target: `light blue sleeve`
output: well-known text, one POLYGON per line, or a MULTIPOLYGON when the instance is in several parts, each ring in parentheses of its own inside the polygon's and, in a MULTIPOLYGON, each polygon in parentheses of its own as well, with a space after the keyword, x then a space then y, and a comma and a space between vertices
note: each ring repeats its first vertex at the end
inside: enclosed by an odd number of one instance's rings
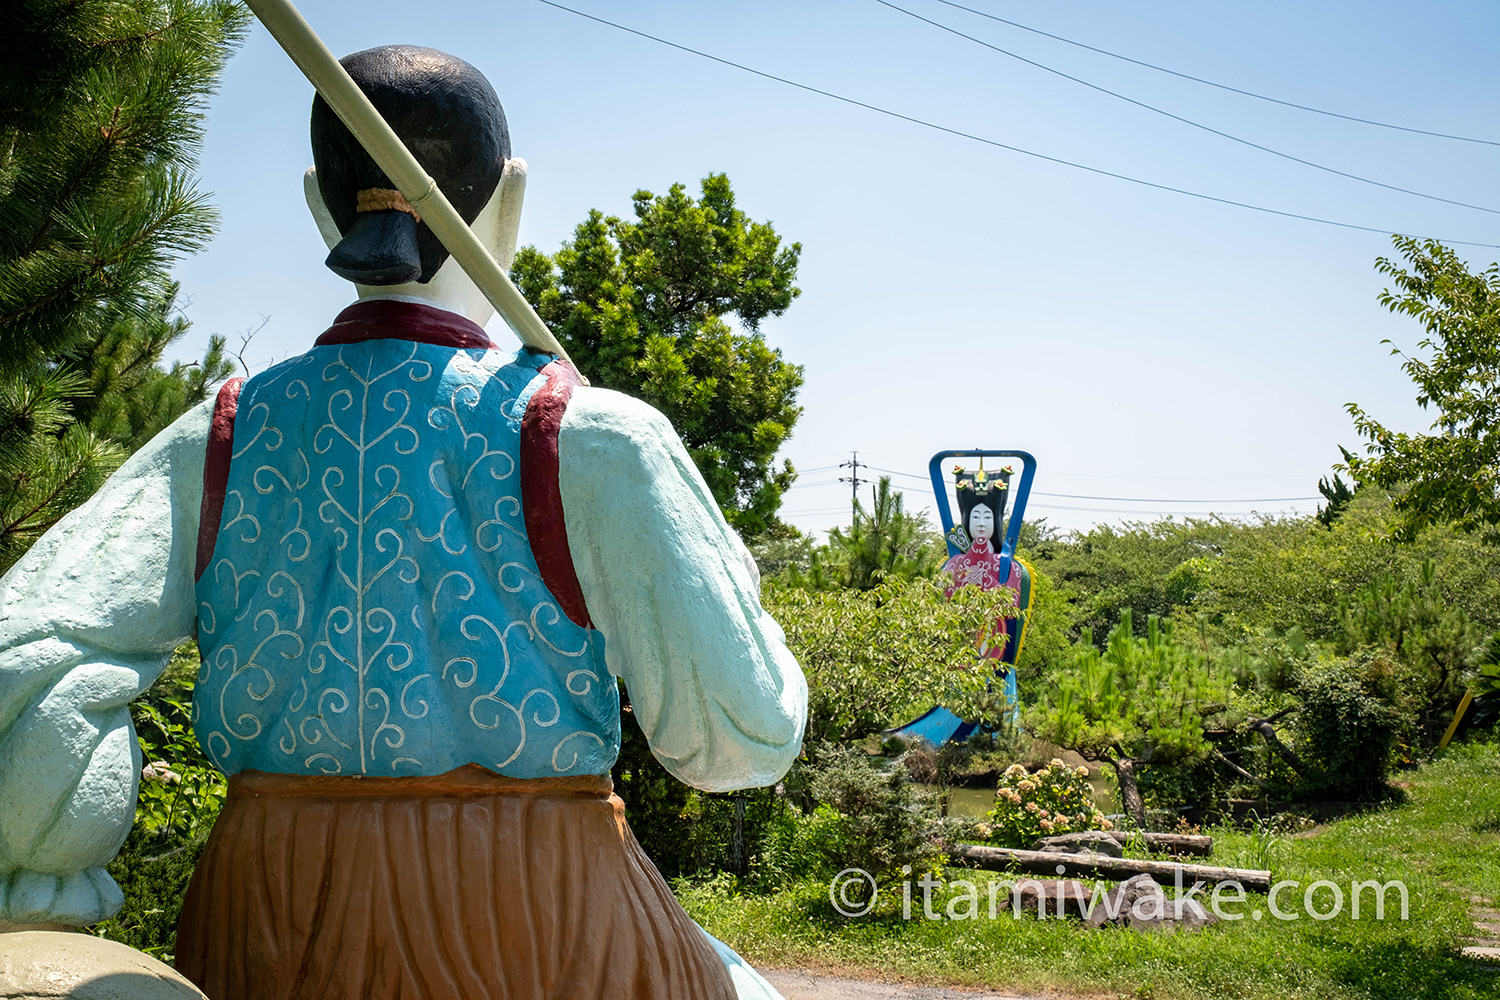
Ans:
POLYGON ((713 936, 704 932, 711 945, 724 963, 735 988, 738 1000, 784 1000, 781 994, 770 983, 728 946, 713 936))
POLYGON ((193 634, 194 576, 205 447, 214 404, 211 398, 159 434, 129 459, 89 501, 59 521, 0 579, 0 866, 0 919, 16 923, 86 924, 107 917, 119 908, 123 896, 103 867, 115 856, 132 823, 142 760, 126 705, 156 679, 173 649, 193 634))
POLYGON ((657 759, 680 780, 706 791, 724 791, 769 785, 782 776, 798 754, 806 721, 807 689, 801 669, 786 646, 780 626, 761 607, 754 567, 667 419, 649 405, 609 390, 579 387, 569 404, 559 430, 559 480, 570 550, 590 616, 604 636, 607 666, 626 683, 635 716, 657 759))

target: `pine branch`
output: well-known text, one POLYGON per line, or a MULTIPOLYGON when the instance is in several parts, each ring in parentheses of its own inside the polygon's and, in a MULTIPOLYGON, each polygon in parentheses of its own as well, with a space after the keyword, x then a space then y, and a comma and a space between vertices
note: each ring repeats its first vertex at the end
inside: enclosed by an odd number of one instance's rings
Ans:
MULTIPOLYGON (((110 150, 120 144, 113 136, 112 128, 104 126, 101 130, 104 140, 74 175, 71 181, 55 202, 56 207, 47 214, 38 230, 17 256, 23 258, 29 256, 40 248, 43 240, 56 223, 60 214, 78 194, 86 181, 92 178, 95 168, 104 165, 110 150)), ((116 105, 111 117, 111 126, 117 125, 122 106, 116 105)))

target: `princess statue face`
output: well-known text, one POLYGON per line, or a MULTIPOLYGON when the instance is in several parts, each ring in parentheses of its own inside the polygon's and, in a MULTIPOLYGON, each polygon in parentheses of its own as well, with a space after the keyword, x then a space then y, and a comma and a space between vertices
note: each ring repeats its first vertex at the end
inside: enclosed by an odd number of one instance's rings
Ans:
POLYGON ((994 534, 994 514, 988 505, 979 502, 971 511, 968 521, 968 531, 971 539, 975 541, 992 539, 994 534))

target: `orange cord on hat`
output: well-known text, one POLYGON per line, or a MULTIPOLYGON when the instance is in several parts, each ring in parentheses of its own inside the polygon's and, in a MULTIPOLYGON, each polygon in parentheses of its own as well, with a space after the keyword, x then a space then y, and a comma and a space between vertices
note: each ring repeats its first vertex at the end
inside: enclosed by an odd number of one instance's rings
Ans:
POLYGON ((356 209, 358 213, 392 210, 404 212, 410 215, 417 221, 421 222, 421 216, 397 189, 363 189, 357 193, 356 209))

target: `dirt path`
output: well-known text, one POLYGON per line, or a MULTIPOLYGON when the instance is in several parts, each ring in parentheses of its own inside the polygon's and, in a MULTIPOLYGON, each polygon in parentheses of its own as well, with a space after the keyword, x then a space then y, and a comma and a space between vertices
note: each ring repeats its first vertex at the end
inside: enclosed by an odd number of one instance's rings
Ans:
POLYGON ((908 986, 822 976, 796 971, 763 971, 762 975, 783 994, 786 1000, 1038 1000, 1038 998, 950 987, 908 986))

